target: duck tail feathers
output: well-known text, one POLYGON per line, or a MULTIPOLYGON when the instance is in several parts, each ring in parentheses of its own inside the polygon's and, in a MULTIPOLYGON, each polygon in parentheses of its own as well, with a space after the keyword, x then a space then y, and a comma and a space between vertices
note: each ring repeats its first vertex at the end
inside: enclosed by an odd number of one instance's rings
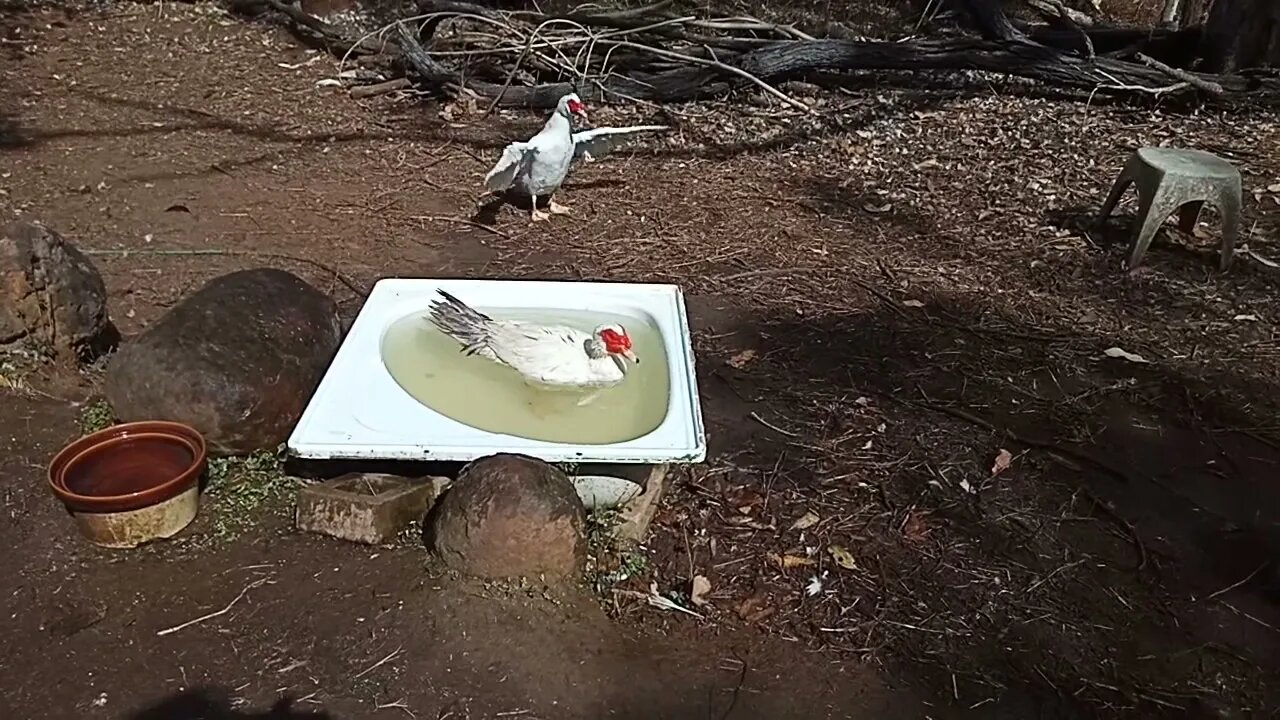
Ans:
POLYGON ((481 353, 487 348, 490 337, 492 318, 470 307, 454 296, 443 290, 436 290, 441 298, 434 301, 430 307, 430 321, 443 333, 461 344, 467 354, 481 353))

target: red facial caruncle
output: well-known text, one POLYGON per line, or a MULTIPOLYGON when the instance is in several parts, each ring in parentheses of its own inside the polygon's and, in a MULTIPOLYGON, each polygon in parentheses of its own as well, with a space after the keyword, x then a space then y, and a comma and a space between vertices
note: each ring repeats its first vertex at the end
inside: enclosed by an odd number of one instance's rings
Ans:
POLYGON ((631 350, 632 344, 630 337, 626 334, 625 330, 621 333, 606 328, 600 331, 600 338, 604 345, 607 352, 611 354, 624 354, 631 350))

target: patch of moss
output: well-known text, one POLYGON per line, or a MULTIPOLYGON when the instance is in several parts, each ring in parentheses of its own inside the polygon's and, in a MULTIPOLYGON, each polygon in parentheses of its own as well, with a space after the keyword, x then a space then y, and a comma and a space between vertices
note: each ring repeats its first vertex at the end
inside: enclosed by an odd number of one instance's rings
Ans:
POLYGON ((208 463, 205 501, 215 514, 213 534, 217 540, 230 540, 239 536, 266 512, 279 512, 292 506, 298 489, 298 482, 283 472, 283 453, 278 449, 274 451, 260 451, 248 456, 211 458, 208 463))
POLYGON ((79 420, 79 426, 82 434, 88 434, 108 428, 115 424, 115 417, 112 409, 105 399, 99 399, 85 405, 81 409, 79 420))
POLYGON ((614 586, 632 578, 645 575, 649 570, 648 558, 637 548, 618 540, 617 529, 622 520, 618 509, 597 509, 588 514, 586 532, 588 547, 588 561, 586 577, 597 592, 604 593, 614 586))

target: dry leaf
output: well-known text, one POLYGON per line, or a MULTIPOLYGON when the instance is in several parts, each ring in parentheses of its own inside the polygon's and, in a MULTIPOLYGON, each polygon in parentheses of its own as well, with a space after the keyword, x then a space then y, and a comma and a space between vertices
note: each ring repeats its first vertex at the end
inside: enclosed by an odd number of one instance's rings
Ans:
POLYGON ((854 558, 850 552, 842 546, 838 545, 831 545, 826 549, 836 563, 842 568, 851 570, 856 568, 856 563, 854 558))
POLYGON ((758 593, 743 601, 736 609, 737 614, 745 621, 750 624, 755 624, 765 619, 774 613, 775 609, 767 605, 768 599, 763 595, 758 593))
POLYGON ((732 356, 726 363, 736 369, 741 369, 753 360, 757 353, 753 350, 749 349, 740 352, 732 356))
POLYGON ((1234 316, 1233 320, 1238 321, 1258 321, 1259 319, 1257 315, 1253 314, 1239 314, 1234 316))
POLYGON ((991 470, 992 476, 997 475, 1006 470, 1011 466, 1012 458, 1012 454, 1006 449, 1001 448, 998 453, 995 459, 991 470))
POLYGON ((791 529, 803 530, 815 525, 820 521, 820 517, 812 511, 808 511, 794 522, 791 527, 791 529))
POLYGON ((704 617, 694 611, 687 608, 660 593, 656 580, 650 584, 649 592, 646 598, 649 605, 665 610, 679 612, 700 618, 704 617))
POLYGON ((783 570, 814 565, 817 562, 810 558, 802 556, 789 554, 780 555, 773 555, 774 559, 783 570))
POLYGON ((902 302, 902 305, 906 307, 920 308, 925 306, 925 303, 921 301, 913 299, 909 299, 902 302))
POLYGON ((929 532, 929 527, 925 519, 929 513, 922 511, 913 511, 908 514, 908 517, 901 530, 904 536, 911 542, 919 542, 925 539, 929 532))
POLYGON ((1150 362, 1141 356, 1124 350, 1118 347, 1112 347, 1104 350, 1104 354, 1108 357, 1113 358, 1121 358, 1130 362, 1146 364, 1150 362))
POLYGON ((1276 183, 1268 186, 1267 189, 1269 192, 1276 193, 1280 193, 1280 183, 1276 183))
POLYGON ((755 530, 765 531, 770 530, 776 530, 776 527, 771 523, 767 524, 748 516, 735 516, 726 519, 726 524, 735 527, 743 527, 755 530))
POLYGON ((709 604, 706 597, 711 590, 711 585, 708 579, 702 575, 697 575, 692 579, 691 588, 690 599, 693 604, 698 607, 704 607, 709 604))
POLYGON ((892 203, 887 203, 882 205, 878 205, 870 203, 863 204, 863 209, 869 213, 874 214, 881 214, 889 212, 892 208, 892 203))

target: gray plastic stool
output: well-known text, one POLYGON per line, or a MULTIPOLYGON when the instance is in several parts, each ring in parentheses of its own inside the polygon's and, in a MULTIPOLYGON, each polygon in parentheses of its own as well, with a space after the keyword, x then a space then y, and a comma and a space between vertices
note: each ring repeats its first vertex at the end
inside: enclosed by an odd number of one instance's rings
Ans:
POLYGON ((1193 232, 1205 201, 1218 207, 1223 222, 1220 268, 1225 271, 1232 262, 1235 242, 1238 236, 1242 203, 1242 181, 1239 171, 1229 162, 1213 154, 1198 150, 1143 147, 1132 154, 1111 189, 1097 219, 1100 227, 1111 214, 1129 184, 1135 184, 1139 201, 1135 233, 1130 250, 1128 265, 1130 271, 1137 266, 1163 222, 1177 210, 1179 217, 1179 227, 1185 232, 1193 232))

